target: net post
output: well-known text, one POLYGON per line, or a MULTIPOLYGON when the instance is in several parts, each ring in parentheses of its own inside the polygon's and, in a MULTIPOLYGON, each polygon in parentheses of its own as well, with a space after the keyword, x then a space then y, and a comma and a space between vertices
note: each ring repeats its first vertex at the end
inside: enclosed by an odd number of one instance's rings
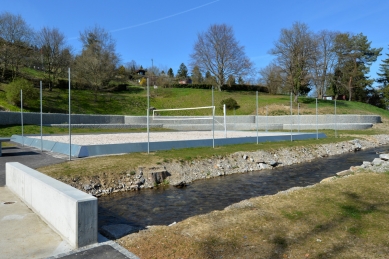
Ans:
POLYGON ((257 144, 259 143, 258 130, 258 91, 256 91, 256 115, 255 120, 256 118, 256 123, 257 139, 257 144))
POLYGON ((147 145, 147 151, 149 155, 150 151, 150 138, 149 134, 150 136, 149 123, 149 113, 150 109, 149 104, 150 106, 149 101, 149 78, 147 78, 147 140, 148 138, 147 145))
POLYGON ((23 117, 23 93, 22 88, 20 93, 21 103, 21 124, 22 140, 22 145, 24 148, 24 132, 23 117))
POLYGON ((71 161, 71 87, 70 72, 70 68, 68 68, 68 75, 69 91, 68 89, 69 93, 69 161, 71 161))
POLYGON ((226 115, 226 104, 223 104, 223 108, 224 120, 224 126, 225 134, 225 138, 227 138, 227 130, 226 115))
POLYGON ((212 136, 213 140, 213 149, 215 146, 215 141, 214 132, 215 124, 214 126, 215 122, 214 124, 215 118, 215 106, 213 106, 212 113, 212 118, 213 116, 212 123, 213 121, 212 128, 212 132, 213 138, 212 136))
POLYGON ((293 141, 292 128, 292 113, 293 115, 292 108, 292 95, 293 95, 291 91, 290 96, 290 116, 291 114, 290 119, 290 125, 291 129, 290 134, 291 141, 293 141))
POLYGON ((317 97, 316 100, 316 139, 319 139, 319 127, 318 123, 320 122, 318 122, 317 109, 317 97))
POLYGON ((40 142, 41 152, 43 152, 43 127, 42 110, 42 81, 40 81, 40 142))

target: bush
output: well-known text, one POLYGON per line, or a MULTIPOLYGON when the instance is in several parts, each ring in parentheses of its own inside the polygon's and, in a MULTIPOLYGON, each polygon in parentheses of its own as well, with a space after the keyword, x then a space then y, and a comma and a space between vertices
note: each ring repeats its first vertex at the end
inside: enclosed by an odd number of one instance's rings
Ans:
POLYGON ((225 103, 227 111, 228 110, 231 110, 240 108, 240 107, 235 99, 231 98, 227 98, 227 99, 222 100, 220 104, 221 104, 221 109, 223 109, 223 106, 225 103))
POLYGON ((20 92, 21 94, 21 90, 23 90, 23 104, 27 105, 28 103, 37 99, 39 95, 39 93, 34 87, 33 83, 25 79, 17 79, 12 82, 6 86, 6 97, 9 102, 15 105, 20 106, 21 102, 20 102, 21 97, 20 92))

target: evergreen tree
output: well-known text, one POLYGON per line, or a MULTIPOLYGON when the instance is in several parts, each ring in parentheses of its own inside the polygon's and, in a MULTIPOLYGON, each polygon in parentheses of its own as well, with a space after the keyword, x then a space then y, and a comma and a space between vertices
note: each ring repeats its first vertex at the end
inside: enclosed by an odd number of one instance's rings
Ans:
POLYGON ((379 71, 377 74, 379 77, 376 81, 382 85, 382 87, 387 87, 389 82, 389 58, 389 54, 386 54, 388 57, 387 59, 381 61, 383 62, 380 65, 379 71))
POLYGON ((172 68, 169 68, 168 72, 167 73, 168 77, 173 78, 174 76, 174 74, 172 68))
POLYGON ((385 108, 388 109, 389 107, 389 58, 389 54, 386 54, 388 58, 381 61, 383 62, 380 64, 379 72, 377 74, 379 77, 376 81, 381 84, 379 90, 379 94, 383 103, 384 103, 385 108))
POLYGON ((200 70, 198 66, 195 66, 192 71, 192 83, 195 84, 199 84, 203 83, 204 80, 200 70))
POLYGON ((177 72, 177 73, 176 77, 180 79, 186 79, 188 76, 188 70, 184 63, 181 63, 181 64, 177 72))
POLYGON ((205 75, 205 78, 204 83, 209 85, 213 85, 216 86, 216 80, 211 74, 208 70, 205 75))
POLYGON ((242 77, 239 77, 238 79, 238 83, 239 85, 243 85, 245 83, 242 77))
POLYGON ((371 48, 371 42, 368 41, 367 37, 362 34, 352 35, 348 33, 343 33, 336 36, 335 41, 334 49, 338 57, 336 70, 337 68, 340 72, 341 77, 338 81, 348 90, 349 100, 365 101, 367 87, 372 85, 371 84, 375 81, 368 78, 367 74, 369 73, 372 62, 375 62, 380 53, 383 48, 371 48))

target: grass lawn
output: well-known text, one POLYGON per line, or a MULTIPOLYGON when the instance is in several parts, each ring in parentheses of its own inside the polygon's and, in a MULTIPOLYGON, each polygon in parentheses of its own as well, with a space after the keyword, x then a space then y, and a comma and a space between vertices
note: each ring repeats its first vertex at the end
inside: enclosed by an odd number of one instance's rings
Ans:
POLYGON ((141 258, 197 258, 201 259, 212 258, 386 258, 389 253, 389 243, 388 236, 389 204, 387 200, 389 193, 389 174, 365 173, 317 185, 312 188, 306 188, 287 194, 259 197, 244 201, 227 209, 189 218, 170 227, 166 226, 157 226, 145 231, 121 238, 118 242, 141 258))

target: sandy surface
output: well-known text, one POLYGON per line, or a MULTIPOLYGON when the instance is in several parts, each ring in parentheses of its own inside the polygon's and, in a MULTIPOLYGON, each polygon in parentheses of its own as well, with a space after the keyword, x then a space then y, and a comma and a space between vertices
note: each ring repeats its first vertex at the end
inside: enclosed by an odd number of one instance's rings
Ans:
MULTIPOLYGON (((74 135, 71 136, 71 140, 72 144, 85 145, 110 144, 129 143, 139 143, 148 141, 148 133, 119 133, 117 134, 106 134, 74 135)), ((177 140, 189 140, 208 139, 212 139, 213 135, 212 131, 189 131, 187 132, 150 132, 149 137, 150 142, 172 141, 177 140)), ((256 137, 258 132, 250 131, 229 131, 227 134, 227 138, 244 137, 256 137)), ((43 136, 43 140, 46 140, 64 143, 69 143, 69 135, 57 136, 43 136)), ((225 131, 215 131, 214 134, 215 139, 220 138, 225 138, 225 131)), ((273 135, 276 133, 271 133, 259 132, 258 136, 273 135)), ((289 134, 291 133, 277 133, 278 135, 289 134)), ((40 136, 30 137, 40 139, 40 136)))

